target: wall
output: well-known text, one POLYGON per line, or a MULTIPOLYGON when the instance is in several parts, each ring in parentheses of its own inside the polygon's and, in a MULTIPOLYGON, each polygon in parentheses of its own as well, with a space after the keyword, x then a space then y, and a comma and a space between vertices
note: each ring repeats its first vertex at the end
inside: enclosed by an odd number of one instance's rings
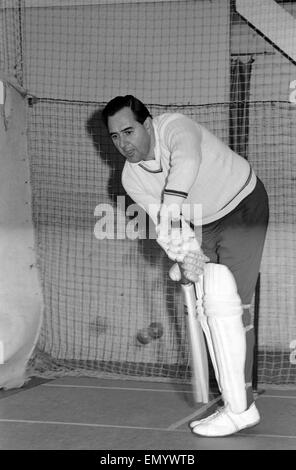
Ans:
POLYGON ((7 87, 6 104, 2 108, 2 114, 0 120, 0 251, 0 338, 4 352, 4 364, 0 364, 0 387, 20 386, 25 379, 24 375, 26 362, 32 350, 39 327, 41 319, 42 297, 37 272, 31 209, 31 197, 29 179, 29 167, 26 149, 27 142, 26 133, 26 114, 24 101, 15 90, 7 87))

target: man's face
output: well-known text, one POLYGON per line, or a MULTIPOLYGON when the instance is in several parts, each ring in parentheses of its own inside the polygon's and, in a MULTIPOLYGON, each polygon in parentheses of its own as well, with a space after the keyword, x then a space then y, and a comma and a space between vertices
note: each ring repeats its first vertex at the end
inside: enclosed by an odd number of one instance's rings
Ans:
POLYGON ((150 154, 149 154, 151 146, 151 137, 152 125, 148 118, 143 125, 136 120, 131 108, 125 107, 113 115, 108 117, 108 125, 109 133, 116 148, 130 163, 137 163, 143 160, 148 160, 152 158, 150 154))

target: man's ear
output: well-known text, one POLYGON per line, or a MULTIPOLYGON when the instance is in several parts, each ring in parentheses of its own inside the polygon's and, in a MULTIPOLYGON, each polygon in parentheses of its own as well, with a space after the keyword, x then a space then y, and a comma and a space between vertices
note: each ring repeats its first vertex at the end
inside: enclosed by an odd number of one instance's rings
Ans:
POLYGON ((145 120, 143 124, 143 125, 148 133, 150 134, 148 135, 151 135, 153 131, 153 128, 152 119, 148 116, 145 120))

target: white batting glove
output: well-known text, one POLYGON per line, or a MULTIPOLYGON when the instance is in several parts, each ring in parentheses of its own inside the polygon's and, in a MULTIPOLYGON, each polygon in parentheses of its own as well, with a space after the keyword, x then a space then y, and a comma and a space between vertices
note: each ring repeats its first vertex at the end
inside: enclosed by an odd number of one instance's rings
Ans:
POLYGON ((169 271, 169 275, 170 279, 177 282, 181 280, 182 276, 181 271, 179 267, 178 263, 174 263, 170 269, 169 271))
POLYGON ((204 270, 205 264, 211 260, 201 251, 195 252, 190 252, 185 256, 182 264, 181 265, 185 277, 192 282, 196 282, 199 280, 199 276, 203 274, 204 270))
POLYGON ((200 251, 200 247, 194 232, 182 216, 177 217, 178 213, 170 213, 171 218, 168 217, 167 212, 162 213, 160 210, 160 222, 156 228, 157 237, 157 241, 161 247, 165 250, 169 258, 175 261, 182 262, 186 254, 190 252, 200 251))
POLYGON ((181 218, 180 206, 176 204, 172 204, 168 205, 162 204, 159 213, 159 222, 156 228, 157 238, 157 242, 162 246, 165 251, 167 251, 171 242, 172 236, 172 223, 178 225, 178 228, 180 228, 181 218))
MULTIPOLYGON (((183 261, 181 264, 181 268, 186 279, 192 282, 196 282, 199 280, 199 276, 203 274, 205 264, 210 261, 208 257, 204 255, 202 251, 197 252, 190 252, 185 256, 183 261)), ((169 277, 174 281, 180 281, 182 277, 181 271, 178 263, 174 263, 169 272, 169 277)))

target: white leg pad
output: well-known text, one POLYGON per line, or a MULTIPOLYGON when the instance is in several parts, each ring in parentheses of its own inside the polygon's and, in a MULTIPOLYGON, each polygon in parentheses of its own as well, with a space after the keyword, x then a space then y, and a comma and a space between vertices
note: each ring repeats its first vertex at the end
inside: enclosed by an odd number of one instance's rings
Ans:
POLYGON ((237 288, 235 280, 231 272, 226 266, 212 263, 206 263, 203 278, 203 304, 202 313, 200 316, 201 325, 207 338, 208 346, 219 387, 226 405, 228 405, 233 413, 242 413, 247 407, 245 377, 244 373, 246 353, 246 343, 245 332, 242 320, 242 316, 243 310, 241 300, 237 292, 237 288))

